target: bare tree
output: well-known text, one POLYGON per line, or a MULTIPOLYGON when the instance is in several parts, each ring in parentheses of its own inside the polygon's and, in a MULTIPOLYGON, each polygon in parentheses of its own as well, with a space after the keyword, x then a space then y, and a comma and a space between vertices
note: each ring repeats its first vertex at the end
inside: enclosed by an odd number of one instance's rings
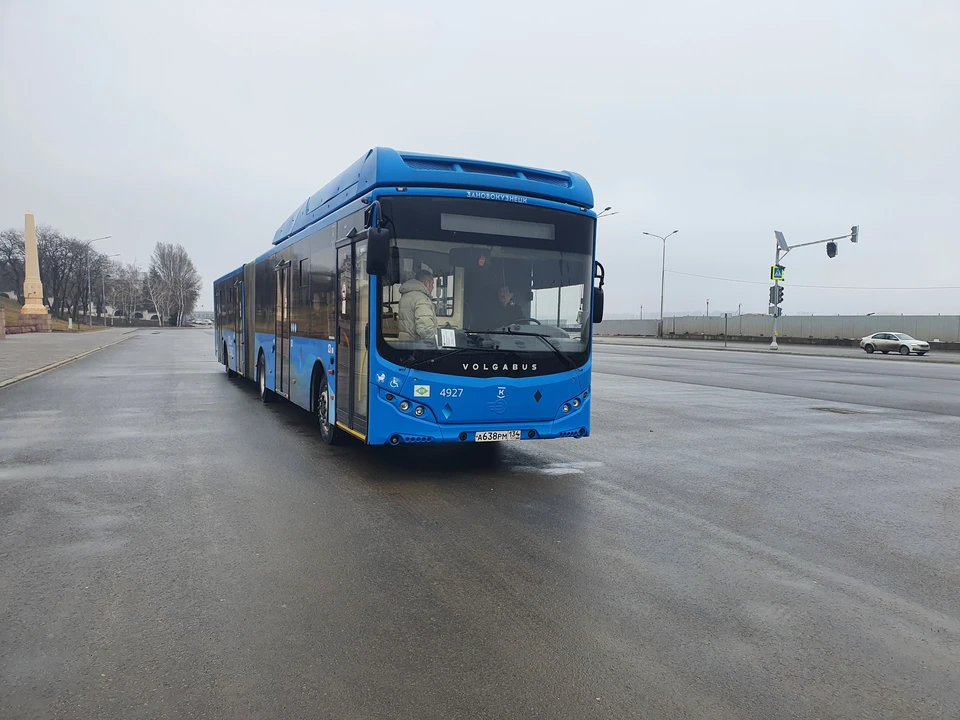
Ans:
POLYGON ((116 262, 111 272, 113 279, 109 288, 111 304, 119 311, 128 324, 134 317, 135 313, 145 307, 142 290, 143 288, 142 273, 136 262, 125 265, 116 262))
MULTIPOLYGON (((88 273, 96 276, 108 261, 106 256, 93 250, 90 243, 65 236, 58 230, 46 225, 38 225, 37 230, 38 260, 41 280, 44 288, 44 302, 48 304, 53 315, 62 318, 71 317, 76 321, 91 301, 87 280, 88 273)), ((7 279, 13 281, 20 303, 24 299, 22 295, 24 276, 24 238, 22 229, 10 229, 0 232, 0 270, 7 279)))
POLYGON ((182 245, 169 243, 157 243, 150 260, 149 270, 146 274, 146 286, 160 323, 169 317, 174 325, 181 326, 185 317, 192 312, 199 297, 202 281, 195 265, 182 245))

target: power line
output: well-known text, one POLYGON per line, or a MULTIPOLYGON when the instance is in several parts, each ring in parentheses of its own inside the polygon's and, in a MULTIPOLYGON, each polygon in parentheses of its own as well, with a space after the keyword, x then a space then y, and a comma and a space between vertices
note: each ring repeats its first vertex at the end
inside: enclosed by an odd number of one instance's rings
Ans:
MULTIPOLYGON (((915 287, 880 287, 846 286, 808 285, 801 284, 789 283, 789 287, 824 289, 861 290, 872 291, 911 291, 934 290, 960 290, 960 286, 937 286, 915 287)), ((710 276, 671 270, 666 270, 666 272, 673 274, 712 280, 744 284, 768 285, 768 282, 743 280, 710 276)))

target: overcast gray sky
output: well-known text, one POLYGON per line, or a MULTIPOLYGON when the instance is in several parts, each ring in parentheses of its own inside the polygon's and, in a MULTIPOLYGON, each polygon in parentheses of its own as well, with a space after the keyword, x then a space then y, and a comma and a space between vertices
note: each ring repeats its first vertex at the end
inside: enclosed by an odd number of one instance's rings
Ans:
POLYGON ((210 280, 265 251, 277 227, 304 199, 374 145, 579 171, 593 184, 598 206, 613 205, 620 214, 601 221, 598 257, 607 266, 608 311, 656 313, 660 288, 660 242, 640 233, 681 231, 668 242, 667 270, 765 283, 753 286, 667 274, 666 313, 701 310, 709 297, 712 311, 764 312, 776 228, 794 243, 842 234, 859 223, 861 244, 842 243, 838 257, 828 261, 822 247, 798 250, 787 259, 786 312, 960 312, 960 291, 865 291, 801 288, 795 284, 868 287, 960 286, 960 91, 960 4, 955 0, 650 2, 486 1, 482 3, 290 0, 265 2, 0 0, 0 227, 21 226, 24 211, 77 237, 114 236, 99 247, 144 264, 157 240, 186 245, 206 281, 202 303, 210 308, 210 280))

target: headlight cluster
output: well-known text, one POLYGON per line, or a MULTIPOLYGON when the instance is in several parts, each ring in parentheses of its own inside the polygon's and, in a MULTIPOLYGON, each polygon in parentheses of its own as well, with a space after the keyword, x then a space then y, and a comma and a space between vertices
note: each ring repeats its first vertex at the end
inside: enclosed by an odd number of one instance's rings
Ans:
POLYGON ((585 391, 581 394, 564 403, 561 407, 562 413, 567 414, 574 410, 578 409, 588 397, 588 391, 585 391))
POLYGON ((416 405, 405 399, 401 399, 397 402, 398 398, 393 393, 386 393, 383 397, 389 402, 396 404, 400 411, 405 413, 410 411, 413 407, 413 414, 417 417, 423 417, 426 413, 426 408, 421 405, 416 405))

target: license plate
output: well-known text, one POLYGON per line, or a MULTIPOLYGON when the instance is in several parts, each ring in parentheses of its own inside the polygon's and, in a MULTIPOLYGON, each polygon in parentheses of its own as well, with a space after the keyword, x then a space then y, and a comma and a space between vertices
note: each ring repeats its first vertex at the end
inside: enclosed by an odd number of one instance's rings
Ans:
POLYGON ((475 442, 491 442, 517 440, 521 440, 521 431, 517 430, 512 430, 508 431, 483 431, 475 433, 475 442))

